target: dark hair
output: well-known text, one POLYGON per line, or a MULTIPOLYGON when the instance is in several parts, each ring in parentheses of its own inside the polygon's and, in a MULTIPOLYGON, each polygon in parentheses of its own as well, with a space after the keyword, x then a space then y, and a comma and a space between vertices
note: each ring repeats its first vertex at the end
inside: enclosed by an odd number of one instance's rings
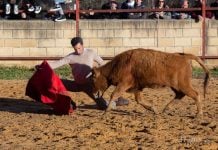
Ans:
MULTIPOLYGON (((159 1, 161 0, 157 0, 155 4, 155 7, 159 7, 160 6, 159 1)), ((166 4, 165 0, 163 0, 164 2, 163 8, 167 7, 166 6, 166 4)))
POLYGON ((83 44, 83 39, 80 37, 74 37, 73 39, 72 37, 71 44, 73 47, 77 45, 79 42, 82 46, 83 44))

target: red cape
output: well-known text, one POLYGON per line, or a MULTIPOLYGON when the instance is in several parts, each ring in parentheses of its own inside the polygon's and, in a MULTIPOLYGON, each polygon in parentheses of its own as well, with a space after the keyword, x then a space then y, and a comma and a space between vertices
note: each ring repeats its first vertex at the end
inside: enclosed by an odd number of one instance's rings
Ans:
POLYGON ((67 91, 59 77, 58 77, 48 64, 47 61, 43 61, 31 78, 28 82, 26 89, 26 95, 37 101, 39 101, 50 106, 54 109, 55 113, 59 115, 72 113, 75 108, 76 110, 76 106, 72 99, 66 94, 66 90, 67 91))

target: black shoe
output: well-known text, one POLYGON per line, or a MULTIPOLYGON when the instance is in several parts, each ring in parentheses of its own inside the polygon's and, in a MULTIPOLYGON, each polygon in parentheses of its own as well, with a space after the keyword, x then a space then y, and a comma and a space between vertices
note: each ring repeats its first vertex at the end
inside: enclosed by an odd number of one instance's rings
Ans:
POLYGON ((77 108, 76 103, 72 101, 71 102, 71 106, 73 109, 74 110, 78 109, 77 108))
POLYGON ((4 18, 5 19, 10 19, 10 16, 9 15, 5 15, 4 18))
POLYGON ((56 17, 54 21, 58 22, 65 21, 66 21, 66 17, 64 15, 60 15, 57 19, 56 17))
POLYGON ((195 19, 196 24, 197 23, 201 20, 197 17, 195 19))
POLYGON ((107 103, 104 99, 100 97, 101 98, 96 98, 95 101, 97 105, 100 110, 104 110, 107 109, 107 103))

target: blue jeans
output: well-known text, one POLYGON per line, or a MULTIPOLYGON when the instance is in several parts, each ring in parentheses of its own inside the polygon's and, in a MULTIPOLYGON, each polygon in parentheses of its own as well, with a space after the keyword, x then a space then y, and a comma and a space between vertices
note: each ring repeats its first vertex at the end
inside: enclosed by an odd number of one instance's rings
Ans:
POLYGON ((54 0, 56 4, 59 3, 57 4, 61 3, 65 3, 65 0, 54 0))

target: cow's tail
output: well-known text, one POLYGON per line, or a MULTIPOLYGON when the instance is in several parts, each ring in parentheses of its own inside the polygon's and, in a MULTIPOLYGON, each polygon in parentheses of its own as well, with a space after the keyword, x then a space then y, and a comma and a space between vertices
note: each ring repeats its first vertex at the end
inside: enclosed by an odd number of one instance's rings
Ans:
POLYGON ((185 56, 189 58, 198 62, 205 72, 204 85, 204 97, 205 99, 206 91, 208 84, 210 76, 210 74, 209 70, 204 64, 202 60, 198 57, 194 55, 190 54, 185 54, 185 56))

